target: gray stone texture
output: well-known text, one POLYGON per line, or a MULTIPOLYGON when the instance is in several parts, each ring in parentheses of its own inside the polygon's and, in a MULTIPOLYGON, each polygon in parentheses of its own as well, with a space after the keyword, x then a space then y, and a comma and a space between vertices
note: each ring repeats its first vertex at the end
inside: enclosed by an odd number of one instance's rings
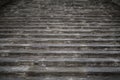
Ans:
POLYGON ((119 77, 120 71, 120 12, 119 7, 114 4, 108 2, 104 2, 98 1, 98 2, 90 0, 17 0, 15 2, 8 4, 0 9, 0 80, 120 80, 120 75, 119 77))
POLYGON ((113 0, 111 1, 119 5, 120 7, 120 0, 113 0))
POLYGON ((9 2, 11 0, 0 0, 0 6, 1 6, 9 2))

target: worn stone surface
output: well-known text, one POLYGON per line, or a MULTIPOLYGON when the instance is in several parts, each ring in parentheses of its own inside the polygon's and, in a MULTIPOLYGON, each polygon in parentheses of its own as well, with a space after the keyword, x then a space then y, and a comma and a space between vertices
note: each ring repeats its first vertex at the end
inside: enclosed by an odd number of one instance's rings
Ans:
POLYGON ((99 1, 81 0, 21 0, 8 4, 7 6, 0 8, 0 80, 119 80, 120 70, 120 20, 119 15, 120 17, 120 12, 119 7, 114 4, 108 3, 104 3, 99 1))
POLYGON ((113 0, 111 1, 119 5, 120 7, 120 0, 113 0))
POLYGON ((13 1, 11 0, 0 0, 0 7, 9 2, 9 1, 13 1))

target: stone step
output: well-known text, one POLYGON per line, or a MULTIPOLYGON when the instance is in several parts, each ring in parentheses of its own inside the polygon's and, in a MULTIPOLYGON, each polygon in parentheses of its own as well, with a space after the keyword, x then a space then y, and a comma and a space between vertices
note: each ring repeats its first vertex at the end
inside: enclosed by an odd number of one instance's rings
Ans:
MULTIPOLYGON (((109 19, 105 21, 105 22, 109 21, 113 22, 120 21, 119 19, 117 20, 112 20, 108 18, 111 18, 109 16, 111 15, 106 15, 108 14, 101 12, 105 10, 101 9, 98 9, 94 10, 90 9, 92 10, 87 12, 87 9, 81 8, 79 8, 78 11, 78 13, 75 13, 67 15, 63 14, 64 15, 55 15, 51 16, 53 15, 46 16, 42 15, 44 16, 39 15, 37 16, 30 16, 29 18, 30 20, 28 21, 42 21, 43 18, 43 22, 44 21, 52 19, 50 20, 56 20, 64 18, 68 18, 72 17, 80 20, 81 21, 80 17, 81 18, 88 19, 96 17, 97 18, 107 18, 109 19)), ((15 17, 17 16, 2 16, 0 20, 1 21, 15 21, 16 18, 16 21, 24 21, 25 17, 19 16, 15 17)))
POLYGON ((109 30, 107 31, 111 30, 115 30, 118 29, 119 31, 119 28, 120 30, 119 25, 111 26, 106 26, 102 27, 100 26, 96 26, 96 24, 89 24, 87 27, 85 24, 81 24, 77 26, 78 25, 74 26, 69 26, 71 25, 68 26, 63 24, 63 25, 50 26, 44 25, 38 25, 40 26, 36 25, 32 26, 31 25, 20 27, 22 26, 15 25, 9 26, 11 25, 7 26, 9 25, 1 25, 0 27, 1 31, 4 30, 9 30, 13 29, 14 30, 19 30, 17 29, 22 30, 26 30, 27 28, 27 30, 31 29, 35 30, 36 29, 67 29, 65 30, 70 29, 83 29, 90 30, 88 29, 93 30, 99 30, 97 29, 104 30, 109 30), (89 26, 90 25, 92 26, 89 26))
POLYGON ((92 41, 97 42, 101 41, 102 42, 117 41, 120 41, 120 38, 113 38, 115 39, 111 38, 106 39, 102 38, 94 38, 96 39, 92 38, 83 39, 85 38, 81 39, 74 38, 76 39, 72 38, 2 38, 1 37, 0 42, 4 42, 17 41, 37 41, 41 42, 48 41, 68 41, 79 42, 84 41, 82 42, 86 41, 85 42, 89 41, 87 42, 91 41, 92 43, 92 41))
MULTIPOLYGON (((109 18, 109 16, 105 15, 97 15, 93 14, 95 15, 91 14, 91 16, 89 12, 89 15, 85 13, 78 13, 81 14, 85 14, 83 15, 79 15, 75 14, 77 15, 62 16, 56 16, 50 17, 52 16, 44 17, 46 18, 38 16, 38 17, 42 18, 40 19, 36 17, 32 17, 31 20, 27 21, 33 23, 37 23, 37 22, 41 23, 44 22, 42 23, 49 22, 53 23, 51 22, 56 23, 62 23, 64 20, 65 22, 63 23, 71 22, 71 23, 74 22, 73 24, 79 22, 83 22, 85 20, 90 20, 94 21, 95 18, 97 22, 98 21, 103 21, 103 20, 105 21, 101 23, 109 23, 110 22, 115 24, 118 23, 119 25, 120 20, 119 19, 117 20, 110 20, 105 18, 109 18), (73 17, 73 19, 70 19, 70 17, 73 17), (66 18, 65 20, 63 19, 66 18), (104 20, 105 19, 107 20, 104 20)), ((20 22, 24 22, 25 21, 24 18, 20 18, 20 20, 18 16, 18 20, 13 19, 15 18, 11 19, 7 18, 9 19, 2 18, 4 19, 0 19, 1 24, 2 22, 6 22, 7 21, 9 23, 14 22, 15 23, 20 22)))
POLYGON ((91 43, 87 44, 73 44, 75 43, 68 44, 64 43, 66 44, 56 44, 52 43, 54 44, 49 43, 47 44, 43 43, 42 45, 42 43, 36 44, 38 43, 30 44, 19 44, 7 43, 9 44, 5 43, 1 43, 0 46, 3 47, 1 46, 6 47, 23 47, 21 46, 26 47, 42 47, 40 48, 45 47, 97 47, 102 48, 100 47, 104 47, 108 48, 106 47, 111 48, 109 47, 116 48, 120 48, 120 45, 116 44, 118 45, 114 44, 116 45, 112 44, 114 45, 110 44, 89 44, 91 43))
MULTIPOLYGON (((64 55, 65 56, 69 56, 67 57, 76 55, 78 56, 81 55, 83 56, 86 55, 90 55, 88 57, 91 55, 95 56, 95 55, 99 57, 101 56, 99 55, 103 55, 105 58, 106 54, 109 58, 110 54, 111 56, 119 55, 120 51, 104 51, 106 50, 101 51, 97 50, 99 51, 95 50, 90 51, 92 50, 88 51, 76 50, 73 51, 73 50, 66 51, 68 50, 64 51, 55 51, 57 50, 52 51, 46 50, 47 51, 41 50, 0 50, 0 56, 5 56, 5 55, 9 57, 9 56, 13 56, 16 55, 20 56, 25 55, 23 56, 31 55, 35 56, 34 55, 38 56, 36 55, 41 56, 48 56, 46 55, 53 56, 60 56, 64 55)), ((118 57, 120 56, 116 56, 118 57)))
MULTIPOLYGON (((83 24, 88 24, 94 22, 99 23, 100 26, 120 26, 120 24, 116 23, 108 23, 110 22, 106 23, 107 22, 103 23, 105 22, 101 22, 101 18, 100 20, 95 20, 94 18, 92 19, 83 20, 83 22, 63 22, 65 21, 61 22, 49 22, 48 20, 47 25, 57 25, 55 26, 60 25, 64 25, 62 24, 66 25, 65 24, 73 26, 76 26, 77 24, 77 26, 82 24, 85 23, 83 24), (85 21, 85 22, 84 23, 84 21, 85 21)), ((8 26, 15 25, 22 25, 20 24, 26 25, 24 24, 29 25, 33 25, 31 26, 36 25, 46 25, 46 22, 31 22, 33 21, 29 22, 30 21, 26 22, 25 21, 19 22, 15 21, 14 23, 14 21, 8 22, 4 21, 6 22, 1 22, 0 25, 10 25, 8 26)))
POLYGON ((70 74, 73 75, 71 74, 76 74, 80 75, 81 73, 81 75, 86 73, 87 74, 94 74, 92 73, 97 74, 112 74, 110 73, 115 74, 120 74, 120 68, 118 67, 93 67, 95 68, 91 67, 75 67, 77 68, 69 67, 43 67, 35 66, 31 67, 27 66, 23 66, 15 67, 17 66, 13 67, 8 66, 4 67, 0 67, 0 74, 2 72, 4 74, 10 74, 8 75, 13 74, 19 73, 18 74, 22 73, 25 74, 25 73, 29 75, 37 75, 35 76, 42 74, 47 74, 52 75, 50 74, 55 75, 63 75, 68 74, 66 75, 70 74))
POLYGON ((87 67, 120 67, 120 62, 119 58, 84 58, 68 57, 60 57, 62 58, 58 57, 53 57, 55 56, 51 57, 37 56, 28 57, 26 56, 22 57, 13 57, 9 58, 11 57, 0 58, 0 66, 5 66, 3 67, 8 66, 17 66, 24 65, 28 66, 26 65, 31 66, 38 65, 42 67, 81 67, 81 66, 85 67, 89 66, 87 67))
POLYGON ((90 77, 92 76, 87 77, 81 76, 42 76, 38 77, 40 76, 26 77, 3 77, 5 76, 1 77, 1 80, 27 80, 25 79, 32 80, 48 80, 46 79, 53 80, 82 80, 80 79, 87 80, 115 80, 113 79, 118 80, 119 80, 120 77, 118 75, 114 76, 116 75, 112 76, 98 76, 90 77))
POLYGON ((78 39, 64 38, 46 38, 48 39, 44 38, 29 38, 31 39, 27 38, 16 38, 18 39, 14 38, 7 38, 5 39, 0 39, 0 43, 8 43, 6 44, 13 43, 19 43, 20 44, 21 43, 22 44, 27 42, 30 43, 28 42, 33 43, 43 43, 41 44, 46 43, 57 43, 55 44, 62 43, 67 43, 71 44, 69 43, 75 44, 76 43, 83 44, 84 43, 85 44, 90 43, 99 44, 97 43, 102 44, 112 44, 119 43, 120 41, 120 39, 102 39, 104 38, 98 39, 93 39, 89 38, 83 39, 78 39))
POLYGON ((119 37, 120 35, 115 33, 110 33, 112 34, 108 33, 100 33, 102 34, 98 33, 95 34, 91 33, 80 33, 82 34, 76 33, 43 33, 45 34, 39 33, 34 33, 24 34, 20 33, 22 34, 18 33, 14 34, 16 33, 5 33, 7 34, 3 33, 0 33, 0 37, 8 36, 9 37, 14 36, 12 37, 23 36, 28 36, 41 37, 57 37, 55 38, 62 37, 67 37, 65 36, 70 37, 74 37, 72 36, 77 37, 119 37))
POLYGON ((96 33, 94 32, 98 33, 102 33, 100 34, 105 33, 120 33, 120 30, 119 29, 115 30, 104 30, 90 29, 86 30, 88 29, 39 29, 41 30, 35 29, 1 29, 0 32, 0 34, 4 33, 8 34, 6 33, 11 33, 9 34, 19 32, 27 33, 31 34, 32 33, 52 33, 56 32, 67 33, 96 33))

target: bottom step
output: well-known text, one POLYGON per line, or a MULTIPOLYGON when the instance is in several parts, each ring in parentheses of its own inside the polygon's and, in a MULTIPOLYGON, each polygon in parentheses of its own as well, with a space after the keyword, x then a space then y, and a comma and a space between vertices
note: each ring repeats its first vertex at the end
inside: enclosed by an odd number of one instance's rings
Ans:
POLYGON ((47 67, 33 66, 16 66, 18 67, 14 66, 7 66, 5 67, 0 67, 0 75, 10 74, 8 75, 15 74, 24 73, 30 75, 42 75, 46 74, 44 75, 48 74, 47 75, 49 74, 52 75, 50 74, 55 75, 62 75, 60 74, 64 75, 73 74, 71 75, 79 74, 83 75, 84 74, 120 74, 120 67, 47 67))
POLYGON ((120 80, 120 76, 97 76, 93 77, 95 76, 91 77, 90 76, 88 77, 89 76, 83 77, 69 76, 60 76, 62 77, 56 76, 42 76, 40 77, 0 77, 1 80, 120 80))

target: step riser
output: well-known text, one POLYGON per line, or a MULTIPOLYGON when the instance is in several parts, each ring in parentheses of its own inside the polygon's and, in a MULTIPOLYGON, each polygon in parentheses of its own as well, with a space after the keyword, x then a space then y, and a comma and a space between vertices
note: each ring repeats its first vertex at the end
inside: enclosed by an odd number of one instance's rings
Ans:
POLYGON ((19 62, 0 62, 0 66, 5 66, 3 67, 8 66, 12 66, 10 67, 14 66, 18 66, 22 65, 23 66, 31 66, 38 65, 40 67, 81 67, 81 66, 85 67, 83 66, 88 67, 120 67, 120 63, 116 62, 118 63, 111 62, 107 61, 109 62, 82 62, 84 63, 80 62, 54 62, 56 61, 52 62, 48 62, 50 61, 46 62, 44 61, 36 63, 37 62, 30 62, 24 61, 26 62, 21 62, 17 61, 19 62))

